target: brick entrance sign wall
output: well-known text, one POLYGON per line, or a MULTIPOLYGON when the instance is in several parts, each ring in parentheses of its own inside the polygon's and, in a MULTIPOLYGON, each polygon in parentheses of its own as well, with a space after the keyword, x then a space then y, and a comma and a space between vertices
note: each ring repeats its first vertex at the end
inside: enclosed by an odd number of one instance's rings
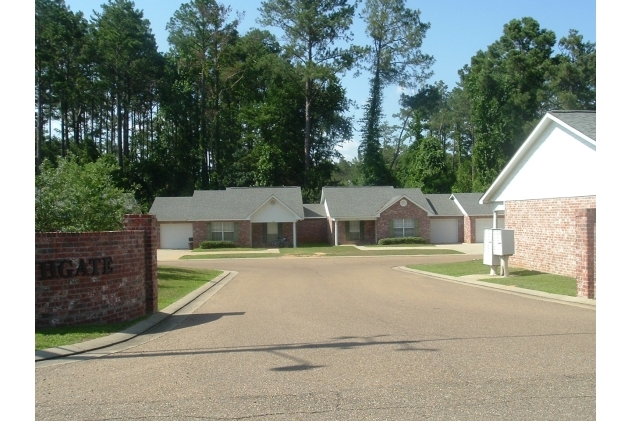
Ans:
POLYGON ((157 222, 154 215, 126 215, 124 221, 125 231, 73 233, 35 233, 35 311, 36 327, 113 323, 130 320, 157 311, 157 222))

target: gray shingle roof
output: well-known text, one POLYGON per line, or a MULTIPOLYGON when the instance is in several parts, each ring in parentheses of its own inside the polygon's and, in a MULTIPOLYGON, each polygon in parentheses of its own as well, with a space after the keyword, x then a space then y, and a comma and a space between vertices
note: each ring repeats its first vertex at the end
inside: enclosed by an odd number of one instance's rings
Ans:
POLYGON ((587 136, 596 142, 596 111, 551 111, 548 113, 557 118, 587 136))
POLYGON ((324 205, 320 204, 303 204, 304 216, 306 218, 326 218, 326 211, 324 205))
POLYGON ((420 189, 396 189, 391 186, 381 186, 377 187, 323 187, 322 192, 321 204, 326 203, 330 214, 332 218, 374 218, 381 209, 388 205, 393 203, 399 198, 404 195, 416 203, 431 214, 433 214, 426 202, 420 189))
POLYGON ((252 187, 248 188, 229 188, 224 191, 218 190, 195 190, 189 213, 189 220, 245 220, 257 209, 273 196, 277 198, 300 218, 304 217, 302 198, 300 187, 252 187))
POLYGON ((483 193, 453 193, 451 196, 455 197, 458 202, 464 209, 468 216, 493 216, 493 211, 490 205, 483 205, 479 204, 479 201, 483 195, 483 193))
POLYGON ((190 205, 192 201, 192 197, 156 197, 149 211, 150 214, 154 214, 159 222, 172 221, 186 221, 188 216, 190 205))
POLYGON ((425 197, 431 208, 437 216, 463 216, 463 214, 454 201, 449 199, 450 194, 426 194, 425 197))

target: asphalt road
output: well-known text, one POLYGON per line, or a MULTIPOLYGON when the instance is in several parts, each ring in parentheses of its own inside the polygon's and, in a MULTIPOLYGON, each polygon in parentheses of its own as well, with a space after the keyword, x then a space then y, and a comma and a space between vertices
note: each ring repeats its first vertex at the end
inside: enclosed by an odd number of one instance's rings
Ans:
POLYGON ((527 298, 392 270, 396 266, 421 262, 471 259, 471 255, 421 257, 241 259, 237 260, 168 262, 171 266, 202 267, 238 271, 238 275, 175 329, 149 342, 101 358, 36 368, 36 419, 41 420, 400 420, 592 420, 596 418, 595 310, 527 298))

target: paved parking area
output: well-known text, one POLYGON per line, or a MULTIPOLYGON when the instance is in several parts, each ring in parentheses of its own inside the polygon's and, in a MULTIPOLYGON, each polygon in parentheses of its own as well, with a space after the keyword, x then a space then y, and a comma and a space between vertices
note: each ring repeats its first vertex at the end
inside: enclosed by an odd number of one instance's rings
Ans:
POLYGON ((99 419, 187 420, 196 419, 325 420, 422 420, 536 419, 541 420, 595 420, 595 311, 492 291, 397 271, 391 268, 422 262, 444 262, 471 259, 466 254, 410 257, 258 259, 207 261, 171 261, 169 265, 238 271, 238 275, 172 330, 147 342, 104 357, 36 369, 36 415, 38 420, 99 419))

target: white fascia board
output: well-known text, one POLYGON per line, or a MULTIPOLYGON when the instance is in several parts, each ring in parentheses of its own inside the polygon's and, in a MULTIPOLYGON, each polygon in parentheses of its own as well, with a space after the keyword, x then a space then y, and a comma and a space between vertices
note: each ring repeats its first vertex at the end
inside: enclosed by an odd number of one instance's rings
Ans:
POLYGON ((449 199, 454 201, 454 202, 463 214, 465 216, 469 216, 463 207, 452 193, 449 198, 449 199))
POLYGON ((492 203, 494 198, 493 196, 496 192, 496 191, 508 177, 510 173, 518 164, 522 157, 526 155, 532 144, 534 144, 537 138, 550 123, 558 119, 553 120, 551 114, 547 113, 545 115, 515 154, 484 194, 479 201, 479 204, 488 204, 492 203))
POLYGON ((251 217, 259 210, 273 199, 274 199, 284 207, 291 213, 295 216, 297 221, 303 219, 286 205, 279 199, 274 195, 272 194, 270 198, 269 198, 265 201, 246 217, 246 220, 251 220, 251 217))
POLYGON ((322 199, 324 202, 325 213, 326 213, 328 219, 335 220, 335 218, 332 218, 329 211, 327 202, 326 201, 323 197, 322 199))
POLYGON ((588 143, 596 147, 596 142, 592 139, 583 133, 554 116, 550 114, 546 114, 550 119, 574 134, 588 143))

